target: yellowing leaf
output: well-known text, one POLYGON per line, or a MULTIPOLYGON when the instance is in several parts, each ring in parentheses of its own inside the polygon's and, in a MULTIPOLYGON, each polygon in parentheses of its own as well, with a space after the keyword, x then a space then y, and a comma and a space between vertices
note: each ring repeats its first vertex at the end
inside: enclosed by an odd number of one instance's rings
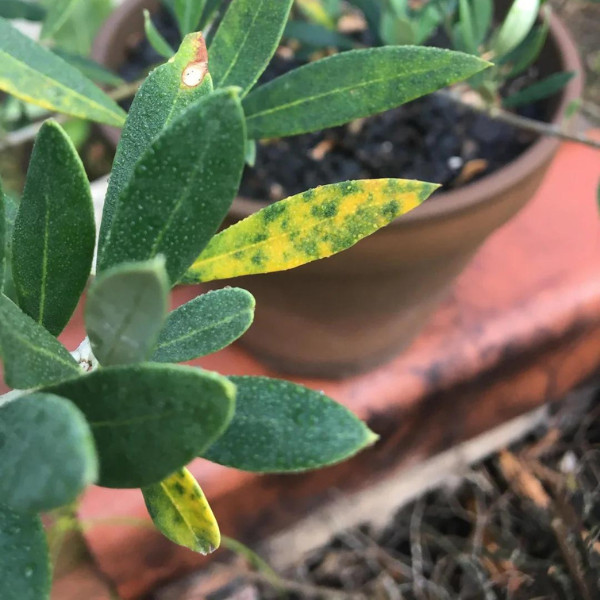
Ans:
POLYGON ((348 182, 322 186, 271 205, 230 227, 214 237, 182 279, 185 283, 203 282, 240 276, 286 270, 335 254, 347 248, 421 204, 439 185, 398 179, 380 179, 348 182))
POLYGON ((210 506, 199 485, 189 471, 184 468, 157 484, 142 489, 147 508, 156 526, 163 535, 175 543, 202 554, 209 554, 219 547, 221 540, 219 528, 210 506))

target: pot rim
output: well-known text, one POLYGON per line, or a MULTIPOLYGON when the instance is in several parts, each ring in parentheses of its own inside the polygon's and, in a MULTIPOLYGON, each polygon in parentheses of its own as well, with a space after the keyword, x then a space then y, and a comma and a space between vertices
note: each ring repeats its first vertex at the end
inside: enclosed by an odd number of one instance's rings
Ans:
MULTIPOLYGON (((524 152, 513 161, 494 172, 474 182, 453 190, 438 192, 434 195, 435 200, 426 202, 417 209, 393 221, 388 227, 411 227, 434 220, 445 219, 452 216, 478 209, 482 205, 501 200, 499 197, 507 187, 517 185, 528 177, 530 173, 539 169, 549 162, 561 143, 557 137, 541 136, 524 152)), ((562 70, 575 71, 576 75, 569 82, 561 94, 560 100, 550 124, 555 125, 559 124, 569 104, 581 95, 583 88, 583 69, 577 48, 566 27, 556 15, 551 13, 549 17, 549 38, 556 46, 561 63, 559 66, 562 70)), ((127 19, 142 5, 150 3, 158 4, 158 0, 129 0, 120 5, 111 15, 99 32, 94 43, 93 54, 95 60, 104 64, 113 42, 114 32, 120 22, 127 19)), ((271 204, 267 202, 239 196, 234 201, 228 213, 237 219, 243 219, 271 204)), ((106 136, 116 144, 120 132, 112 127, 100 126, 106 136)))

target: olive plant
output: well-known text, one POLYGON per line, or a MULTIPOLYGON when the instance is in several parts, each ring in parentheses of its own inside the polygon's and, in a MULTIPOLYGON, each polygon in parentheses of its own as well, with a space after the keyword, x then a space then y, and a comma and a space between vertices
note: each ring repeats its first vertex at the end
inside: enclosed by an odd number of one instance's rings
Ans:
MULTIPOLYGON (((362 11, 368 26, 373 45, 406 45, 427 43, 438 30, 445 33, 450 48, 492 60, 494 67, 470 79, 469 85, 481 95, 483 102, 512 109, 550 96, 561 90, 573 76, 573 72, 557 72, 513 92, 505 89, 507 82, 523 74, 537 59, 546 41, 549 28, 548 22, 549 6, 544 6, 546 0, 513 0, 503 20, 494 26, 495 0, 425 0, 419 3, 406 0, 348 0, 348 4, 362 11)), ((291 21, 285 34, 311 47, 334 46, 342 50, 357 46, 355 41, 336 32, 344 3, 340 0, 296 0, 306 20, 291 21)))
POLYGON ((148 76, 136 95, 128 115, 80 73, 0 19, 0 87, 17 96, 61 112, 124 127, 110 179, 97 243, 91 194, 85 171, 74 147, 57 121, 45 121, 36 139, 20 204, 0 192, 0 343, 5 383, 11 390, 0 398, 0 597, 4 600, 39 600, 48 597, 50 570, 40 514, 74 502, 90 483, 111 488, 141 488, 154 523, 170 540, 205 554, 219 546, 219 530, 207 500, 186 465, 196 457, 259 474, 298 472, 338 463, 376 441, 376 435, 352 413, 323 394, 283 380, 260 377, 227 377, 182 363, 218 351, 239 338, 253 322, 254 300, 244 289, 227 288, 203 294, 169 313, 169 293, 173 286, 287 269, 340 252, 421 203, 437 188, 431 183, 393 179, 344 182, 317 188, 272 205, 217 233, 239 187, 249 140, 286 135, 327 127, 387 109, 482 70, 488 64, 472 56, 426 48, 386 48, 358 51, 320 61, 253 89, 275 51, 289 14, 292 0, 233 0, 208 50, 200 32, 187 35, 175 56, 148 76), (87 336, 72 353, 58 340, 85 291, 95 260, 95 275, 86 293, 84 315, 87 336))

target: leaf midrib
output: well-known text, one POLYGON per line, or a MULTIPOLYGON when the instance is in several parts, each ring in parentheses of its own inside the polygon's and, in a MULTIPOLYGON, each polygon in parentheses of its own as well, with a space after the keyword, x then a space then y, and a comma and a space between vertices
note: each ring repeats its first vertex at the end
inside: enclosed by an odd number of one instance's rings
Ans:
POLYGON ((308 97, 301 98, 297 100, 258 112, 247 115, 247 121, 275 113, 281 111, 289 109, 302 104, 316 101, 334 95, 351 91, 384 82, 399 80, 407 77, 411 77, 417 75, 421 75, 429 72, 433 69, 429 67, 422 70, 415 70, 409 73, 404 73, 397 76, 379 78, 366 81, 358 84, 334 89, 323 93, 308 97))

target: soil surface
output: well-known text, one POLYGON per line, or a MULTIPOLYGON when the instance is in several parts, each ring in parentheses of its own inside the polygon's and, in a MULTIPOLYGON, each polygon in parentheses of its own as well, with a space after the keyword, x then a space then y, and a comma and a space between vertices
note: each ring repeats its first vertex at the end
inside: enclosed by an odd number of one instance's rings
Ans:
POLYGON ((218 596, 219 600, 247 599, 252 600, 339 598, 374 600, 592 600, 600 598, 600 390, 591 393, 579 394, 553 407, 547 424, 513 448, 505 450, 476 466, 457 487, 436 489, 401 509, 384 530, 375 532, 368 525, 343 533, 300 563, 280 581, 278 592, 265 583, 257 584, 253 573, 229 591, 218 596))

